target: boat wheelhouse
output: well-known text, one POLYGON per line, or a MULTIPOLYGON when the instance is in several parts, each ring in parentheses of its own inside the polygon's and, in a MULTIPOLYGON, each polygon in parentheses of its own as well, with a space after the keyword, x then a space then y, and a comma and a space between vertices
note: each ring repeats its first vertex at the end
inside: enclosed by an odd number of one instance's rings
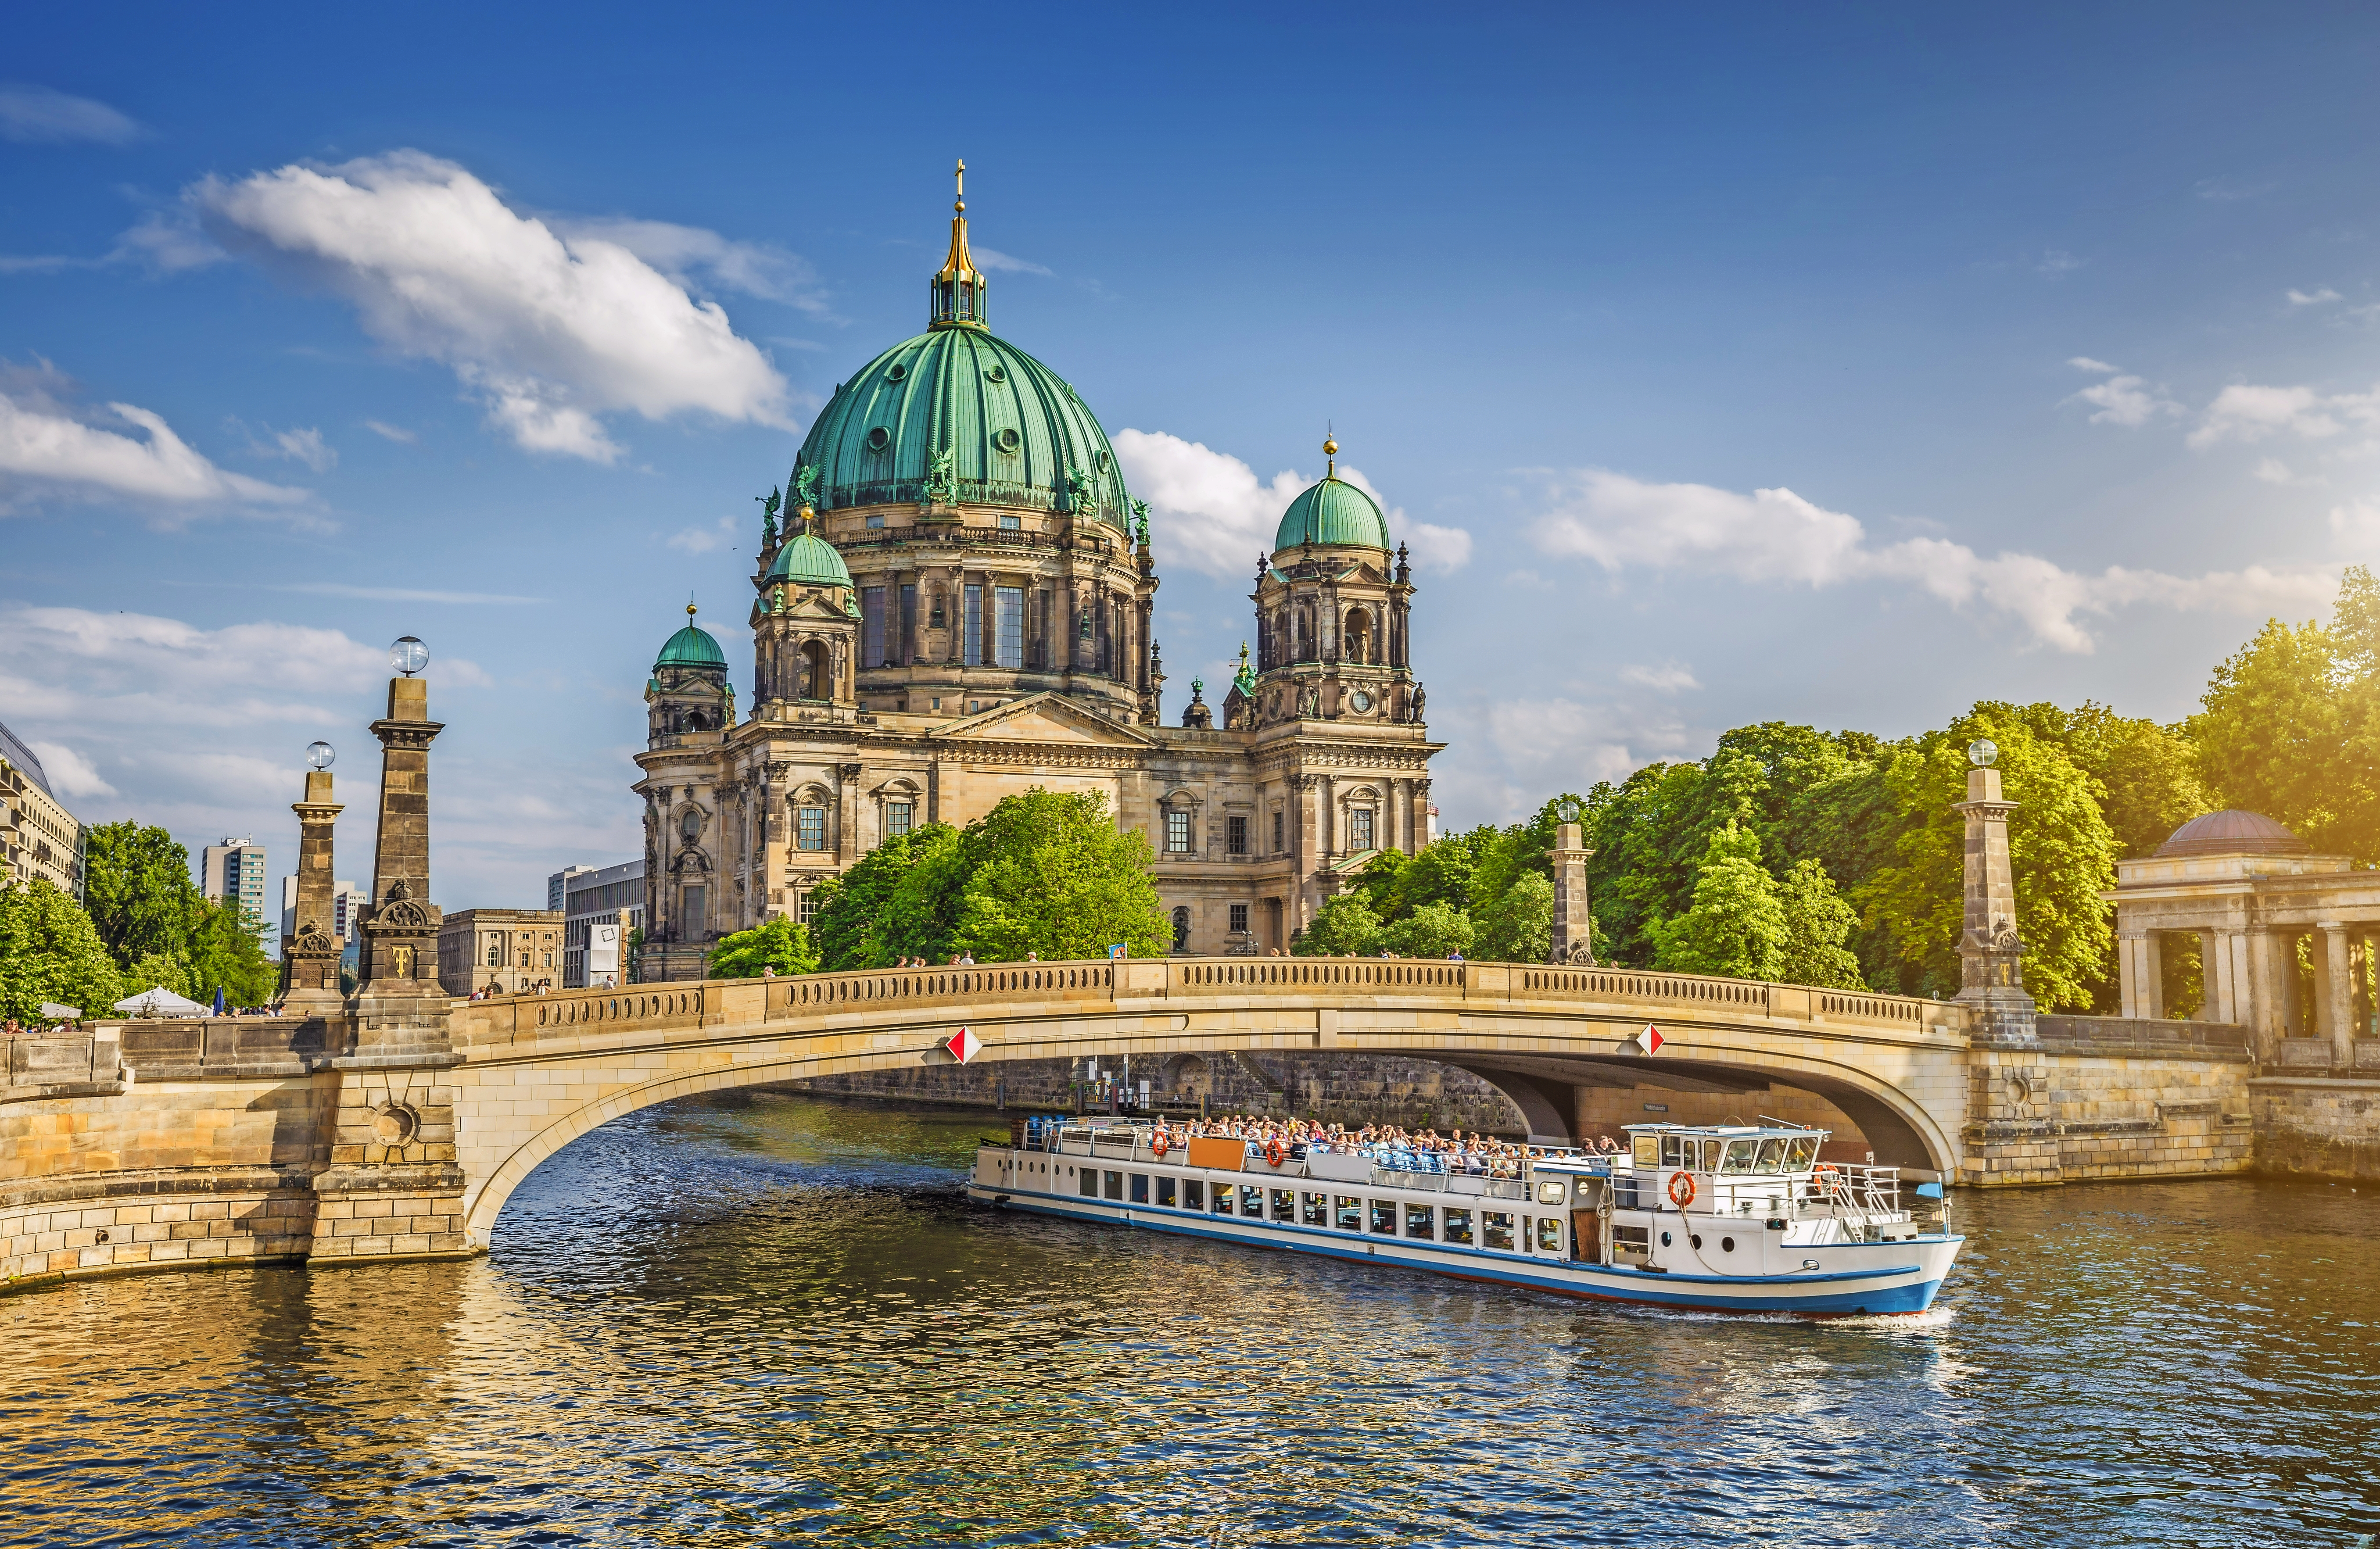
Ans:
POLYGON ((1929 1307, 1964 1240, 1949 1233, 1947 1202, 1938 1180, 1903 1180, 1900 1168, 1822 1161, 1826 1131, 1784 1124, 1628 1126, 1630 1145, 1614 1155, 1565 1149, 1529 1156, 1512 1178, 1442 1169, 1429 1154, 1329 1151, 1214 1136, 1185 1137, 1154 1120, 1017 1119, 1007 1142, 981 1146, 967 1188, 971 1199, 999 1207, 1410 1268, 1569 1295, 1675 1308, 1814 1315, 1911 1313, 1929 1307))

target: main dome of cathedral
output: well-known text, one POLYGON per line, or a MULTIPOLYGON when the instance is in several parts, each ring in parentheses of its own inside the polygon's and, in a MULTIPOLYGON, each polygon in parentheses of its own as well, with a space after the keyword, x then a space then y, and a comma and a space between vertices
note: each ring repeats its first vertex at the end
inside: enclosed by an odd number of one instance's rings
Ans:
POLYGON ((1126 529, 1133 508, 1113 449, 1096 418, 1070 385, 1038 359, 989 332, 985 319, 986 281, 969 256, 963 196, 953 222, 950 255, 931 284, 929 331, 886 349, 837 389, 806 437, 794 474, 793 503, 820 510, 897 503, 982 504, 1081 514, 1126 529))

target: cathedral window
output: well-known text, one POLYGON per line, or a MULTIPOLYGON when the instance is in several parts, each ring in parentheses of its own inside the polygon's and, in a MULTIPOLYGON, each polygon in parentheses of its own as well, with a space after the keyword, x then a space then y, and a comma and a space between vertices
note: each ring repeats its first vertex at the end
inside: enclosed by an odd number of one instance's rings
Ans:
POLYGON ((894 644, 892 660, 906 665, 913 658, 917 633, 917 587, 913 584, 899 587, 899 640, 894 644))
POLYGON ((1184 854, 1191 853, 1191 814, 1186 810, 1175 808, 1165 811, 1165 850, 1167 853, 1184 854))
POLYGON ((1172 950, 1177 952, 1185 952, 1188 949, 1191 926, 1191 912, 1185 905, 1172 910, 1173 942, 1172 950))
POLYGON ((820 908, 820 904, 813 891, 806 890, 796 894, 796 911, 799 923, 807 926, 814 922, 820 908))
POLYGON ((905 801, 892 801, 886 804, 885 831, 887 839, 906 837, 913 829, 914 805, 905 801))
POLYGON ((964 623, 963 665, 983 666, 983 586, 971 583, 964 587, 964 623))
POLYGON ((1284 837, 1284 814, 1277 809, 1271 814, 1272 841, 1272 849, 1275 853, 1283 853, 1285 849, 1284 837))
POLYGON ((1005 670, 1021 670, 1024 665, 1024 591, 1023 587, 999 587, 994 591, 994 641, 995 665, 1005 670))
POLYGON ((706 889, 703 886, 686 886, 682 892, 683 905, 680 921, 685 929, 691 931, 700 931, 705 912, 706 889))
POLYGON ((1349 812, 1349 834, 1351 853, 1358 853, 1374 848, 1374 813, 1369 808, 1356 808, 1349 812))
POLYGON ((795 826, 797 849, 808 851, 823 851, 826 847, 826 814, 822 807, 806 806, 797 810, 795 826))
POLYGON ((1227 817, 1227 852, 1233 854, 1245 854, 1248 850, 1248 818, 1243 815, 1233 815, 1227 817))
POLYGON ((999 518, 999 526, 1001 530, 1013 531, 1021 530, 1021 516, 1014 514, 1002 514, 999 518))
POLYGON ((1243 935, 1248 933, 1250 906, 1245 902, 1230 904, 1229 909, 1230 929, 1232 934, 1243 935))
POLYGON ((887 653, 886 626, 886 588, 878 587, 862 588, 862 661, 869 666, 892 664, 887 653))

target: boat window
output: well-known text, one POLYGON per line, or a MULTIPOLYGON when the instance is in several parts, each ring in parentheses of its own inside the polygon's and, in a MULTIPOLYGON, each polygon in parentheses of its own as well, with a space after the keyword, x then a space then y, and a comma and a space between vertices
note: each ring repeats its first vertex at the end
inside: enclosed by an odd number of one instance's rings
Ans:
POLYGON ((1758 1142, 1751 1140, 1734 1140, 1727 1143, 1722 1171, 1731 1174, 1744 1173, 1753 1170, 1758 1149, 1758 1142))
POLYGON ((1536 1225, 1536 1239, 1539 1252, 1559 1255, 1562 1249, 1563 1222, 1558 1217, 1548 1216, 1537 1218, 1536 1225))
POLYGON ((1160 1176, 1157 1181, 1157 1204, 1161 1206, 1174 1207, 1177 1203, 1176 1186, 1178 1181, 1171 1176, 1160 1176))
POLYGON ((1407 1204, 1404 1208, 1404 1236, 1415 1239, 1432 1240, 1435 1236, 1434 1207, 1424 1204, 1407 1204))
POLYGON ((1145 1204, 1149 1203, 1149 1179, 1148 1175, 1133 1174, 1130 1180, 1130 1196, 1132 1203, 1145 1204))
POLYGON ((1104 1173, 1105 1192, 1105 1198, 1113 1201, 1122 1201, 1123 1176, 1121 1171, 1111 1170, 1104 1173))
POLYGON ((1788 1143, 1783 1137, 1771 1137, 1761 1141, 1756 1169, 1763 1172, 1775 1172, 1783 1168, 1788 1143))
POLYGON ((1684 1157, 1683 1148, 1691 1143, 1675 1134, 1666 1134, 1660 1137, 1660 1166, 1665 1168, 1693 1166, 1692 1161, 1684 1157))
POLYGON ((1211 1194, 1212 1213, 1226 1216, 1233 1215, 1235 1208, 1235 1187, 1226 1183, 1219 1183, 1212 1186, 1211 1194))
POLYGON ((1097 1198, 1098 1193, 1098 1177, 1096 1169, 1083 1168, 1080 1172, 1080 1193, 1086 1197, 1097 1198))
POLYGON ((1397 1230, 1397 1206, 1393 1201, 1373 1200, 1370 1205, 1370 1229, 1373 1234, 1394 1236, 1397 1230))
POLYGON ((1660 1137, 1654 1135, 1636 1135, 1632 1138, 1633 1166, 1644 1168, 1654 1168, 1660 1166, 1661 1148, 1660 1137))
POLYGON ((1471 1210, 1449 1207, 1444 1211, 1443 1241, 1470 1247, 1474 1240, 1471 1210))
POLYGON ((1240 1186, 1242 1217, 1261 1219, 1263 1216, 1263 1201, 1264 1190, 1257 1185, 1245 1184, 1240 1186))
POLYGON ((1182 1181, 1182 1207, 1190 1210, 1203 1210, 1205 1206, 1203 1180, 1188 1179, 1182 1181))
POLYGON ((1482 1245, 1487 1249, 1508 1252, 1512 1251, 1514 1244, 1512 1214, 1504 1212, 1483 1212, 1481 1216, 1481 1228, 1482 1245))
POLYGON ((1720 1169, 1725 1143, 1716 1139, 1706 1139, 1701 1142, 1702 1162, 1700 1170, 1715 1173, 1720 1169))
POLYGON ((1270 1219, 1276 1222, 1289 1223, 1295 1221, 1295 1191, 1276 1189, 1270 1191, 1270 1219))
POLYGON ((1542 1180, 1537 1186, 1537 1197, 1540 1204, 1558 1204, 1563 1203, 1568 1195, 1565 1185, 1560 1180, 1542 1180))
POLYGON ((1301 1224, 1315 1227, 1327 1227, 1329 1223, 1328 1195, 1318 1192, 1305 1192, 1301 1195, 1301 1224))
POLYGON ((1787 1168, 1791 1171, 1805 1171, 1810 1169, 1817 1155, 1819 1141, 1815 1135, 1795 1137, 1791 1143, 1788 1153, 1787 1168))
POLYGON ((1363 1228, 1362 1200, 1353 1196, 1334 1196, 1335 1224, 1339 1229, 1359 1233, 1363 1228))

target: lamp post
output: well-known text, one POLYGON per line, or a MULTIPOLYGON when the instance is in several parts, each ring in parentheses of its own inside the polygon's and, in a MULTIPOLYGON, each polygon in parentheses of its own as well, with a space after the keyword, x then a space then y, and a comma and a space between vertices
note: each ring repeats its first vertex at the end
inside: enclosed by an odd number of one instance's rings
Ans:
POLYGON ((1960 941, 1962 986, 1955 998, 1976 1013, 1975 1029, 1982 1041, 2002 1047, 2036 1047, 2035 1002, 2024 989, 2007 821, 2018 805, 2003 798, 1997 744, 1980 737, 1969 744, 1968 800, 1953 807, 1964 817, 1963 926, 1960 941))

